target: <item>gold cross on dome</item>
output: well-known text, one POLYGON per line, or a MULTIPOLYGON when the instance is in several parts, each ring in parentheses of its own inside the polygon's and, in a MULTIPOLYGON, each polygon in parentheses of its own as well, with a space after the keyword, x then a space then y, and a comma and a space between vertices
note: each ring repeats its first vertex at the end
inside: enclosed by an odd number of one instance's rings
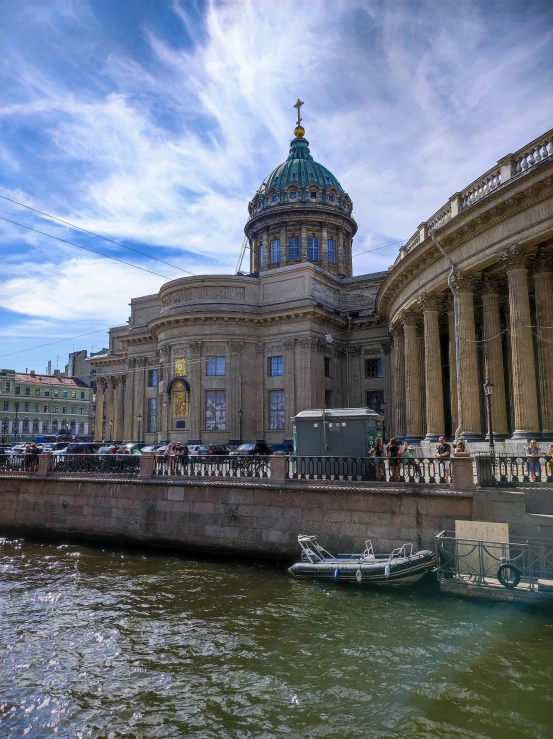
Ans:
POLYGON ((304 104, 305 103, 298 98, 296 104, 292 107, 297 108, 298 114, 297 126, 300 126, 302 118, 300 116, 300 112, 301 108, 304 104))

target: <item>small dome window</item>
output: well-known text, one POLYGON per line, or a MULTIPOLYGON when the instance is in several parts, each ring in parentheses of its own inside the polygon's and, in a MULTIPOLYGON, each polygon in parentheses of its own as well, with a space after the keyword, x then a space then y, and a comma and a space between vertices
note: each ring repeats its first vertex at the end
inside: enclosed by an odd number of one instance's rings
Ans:
POLYGON ((328 199, 330 202, 334 202, 335 200, 335 196, 332 194, 330 194, 328 195, 328 199))
POLYGON ((293 190, 289 192, 289 198, 291 199, 295 199, 297 196, 297 191, 295 190, 293 190))
POLYGON ((258 209, 261 209, 263 205, 263 201, 261 200, 259 201, 258 202, 258 209))
POLYGON ((271 199, 272 202, 275 202, 277 199, 277 194, 272 194, 271 199))
POLYGON ((317 197, 317 191, 315 190, 311 191, 310 192, 310 196, 312 199, 316 199, 317 197))

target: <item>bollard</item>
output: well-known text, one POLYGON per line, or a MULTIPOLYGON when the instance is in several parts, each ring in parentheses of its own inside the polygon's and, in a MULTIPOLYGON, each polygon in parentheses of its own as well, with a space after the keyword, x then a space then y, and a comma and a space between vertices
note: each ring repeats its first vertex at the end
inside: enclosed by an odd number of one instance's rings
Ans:
POLYGON ((487 487, 494 486, 495 482, 493 471, 492 459, 488 456, 480 456, 476 458, 477 478, 479 485, 487 487))
POLYGON ((270 478, 272 482, 284 482, 286 478, 286 474, 288 463, 288 457, 285 452, 274 452, 270 458, 270 470, 271 468, 270 478))
POLYGON ((48 475, 52 473, 53 467, 53 453, 50 451, 44 451, 39 455, 38 462, 38 474, 43 475, 48 475))
POLYGON ((451 458, 452 486, 461 490, 474 490, 476 487, 474 480, 473 469, 473 459, 469 453, 464 453, 460 452, 455 454, 451 458))
POLYGON ((156 464, 156 456, 155 452, 143 452, 140 457, 140 461, 139 478, 152 477, 154 473, 156 464))

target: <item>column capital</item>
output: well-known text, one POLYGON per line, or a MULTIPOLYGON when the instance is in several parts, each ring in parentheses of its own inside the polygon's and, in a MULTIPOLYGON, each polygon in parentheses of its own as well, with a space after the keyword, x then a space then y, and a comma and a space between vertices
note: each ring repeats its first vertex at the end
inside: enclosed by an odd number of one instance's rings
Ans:
POLYGON ((189 345, 191 352, 195 353, 199 353, 201 350, 202 345, 202 341, 190 341, 189 345))
POLYGON ((127 361, 127 369, 131 370, 134 369, 136 362, 135 358, 128 358, 127 361))
POLYGON ((391 351, 392 344, 392 340, 390 339, 383 339, 385 340, 381 340, 380 344, 382 350, 385 355, 389 355, 391 351))
POLYGON ((259 342, 261 343, 256 343, 254 349, 255 347, 255 353, 259 355, 264 353, 265 346, 263 342, 259 342))
POLYGON ((103 375, 98 375, 96 378, 96 384, 100 386, 105 387, 107 383, 107 377, 103 375))
POLYGON ((146 367, 146 365, 147 361, 145 357, 140 357, 136 359, 136 365, 138 368, 142 368, 146 367))
POLYGON ((320 223, 320 227, 323 228, 324 228, 328 227, 329 223, 328 221, 321 221, 320 223))
POLYGON ((244 341, 235 340, 231 340, 230 339, 229 344, 230 349, 234 352, 240 352, 240 351, 244 345, 244 341))
POLYGON ((553 272, 553 252, 540 252, 529 260, 529 265, 534 274, 546 273, 553 272))
POLYGON ((454 289, 457 294, 465 293, 473 293, 477 285, 478 279, 476 275, 460 272, 453 275, 451 279, 454 289))
POLYGON ((399 317, 399 320, 405 329, 407 327, 419 327, 421 322, 421 314, 412 310, 410 311, 402 311, 399 317))
POLYGON ((354 357, 355 356, 360 356, 362 350, 361 346, 349 346, 348 348, 348 352, 350 356, 354 357))
POLYGON ((280 229, 287 228, 288 224, 288 221, 283 221, 278 224, 280 228, 280 229))
POLYGON ((294 350, 296 343, 296 339, 294 338, 286 338, 282 343, 283 349, 288 352, 294 350))
POLYGON ((515 242, 500 253, 500 257, 505 267, 507 273, 517 270, 526 270, 528 266, 528 259, 531 255, 528 249, 526 249, 519 244, 515 242))
POLYGON ((423 313, 430 312, 438 312, 442 310, 443 304, 443 297, 440 295, 431 293, 427 293, 422 295, 419 301, 419 305, 423 313))
POLYGON ((392 342, 399 337, 403 337, 403 326, 398 318, 395 322, 390 325, 389 330, 389 334, 392 342))
POLYGON ((444 309, 447 313, 453 313, 454 309, 454 299, 453 295, 450 293, 444 297, 443 305, 444 309))
POLYGON ((486 275, 480 282, 480 291, 483 296, 496 295, 500 295, 505 288, 505 281, 501 276, 491 275, 486 275))

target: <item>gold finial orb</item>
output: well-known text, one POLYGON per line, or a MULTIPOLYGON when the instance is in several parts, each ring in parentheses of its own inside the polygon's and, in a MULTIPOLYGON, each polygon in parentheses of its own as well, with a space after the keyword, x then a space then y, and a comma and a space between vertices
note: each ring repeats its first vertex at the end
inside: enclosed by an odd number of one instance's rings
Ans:
POLYGON ((294 135, 297 137, 303 137, 305 133, 305 129, 300 125, 297 125, 294 131, 294 135))

